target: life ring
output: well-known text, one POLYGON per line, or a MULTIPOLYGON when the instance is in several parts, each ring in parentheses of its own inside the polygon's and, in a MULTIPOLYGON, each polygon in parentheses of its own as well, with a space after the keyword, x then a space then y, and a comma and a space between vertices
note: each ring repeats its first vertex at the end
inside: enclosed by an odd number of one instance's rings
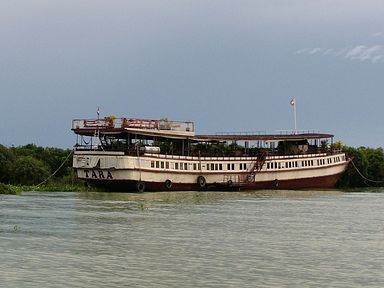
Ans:
POLYGON ((171 189, 172 187, 172 181, 168 179, 164 182, 164 184, 167 189, 171 189))
POLYGON ((227 185, 231 187, 233 185, 233 181, 231 179, 227 181, 227 185))
POLYGON ((201 187, 199 188, 205 188, 206 184, 206 179, 202 176, 198 176, 197 180, 197 184, 201 187))
POLYGON ((145 183, 139 181, 138 183, 137 181, 136 187, 138 192, 140 192, 140 193, 145 191, 145 183))

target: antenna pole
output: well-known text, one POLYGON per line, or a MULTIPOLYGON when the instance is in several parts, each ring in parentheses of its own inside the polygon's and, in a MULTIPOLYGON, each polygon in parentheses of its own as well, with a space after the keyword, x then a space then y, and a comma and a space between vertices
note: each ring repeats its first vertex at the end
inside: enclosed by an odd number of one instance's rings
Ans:
POLYGON ((297 134, 297 123, 296 108, 296 99, 294 98, 292 98, 290 102, 291 106, 293 106, 294 118, 294 134, 297 134))
POLYGON ((296 101, 294 98, 294 103, 295 101, 294 106, 294 124, 295 126, 294 125, 295 129, 295 134, 297 134, 297 123, 296 108, 296 101))

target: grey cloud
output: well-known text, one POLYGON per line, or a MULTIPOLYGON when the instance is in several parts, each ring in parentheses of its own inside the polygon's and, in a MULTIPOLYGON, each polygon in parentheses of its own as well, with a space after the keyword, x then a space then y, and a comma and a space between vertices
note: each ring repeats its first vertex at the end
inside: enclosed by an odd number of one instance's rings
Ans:
POLYGON ((375 32, 371 34, 371 37, 384 37, 384 33, 382 32, 375 32))

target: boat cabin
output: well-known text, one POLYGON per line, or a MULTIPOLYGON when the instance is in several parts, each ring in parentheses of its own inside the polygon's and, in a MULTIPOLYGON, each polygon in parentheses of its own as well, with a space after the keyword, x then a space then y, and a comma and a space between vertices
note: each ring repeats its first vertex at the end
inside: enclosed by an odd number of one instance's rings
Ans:
POLYGON ((119 118, 105 117, 107 118, 86 120, 82 119, 73 120, 72 130, 77 134, 76 150, 123 151, 125 155, 152 154, 209 157, 240 157, 266 155, 276 156, 281 155, 298 155, 322 153, 326 153, 333 142, 333 135, 310 132, 302 132, 298 133, 282 132, 274 134, 242 133, 225 133, 210 135, 195 135, 194 122, 171 121, 167 119, 153 120, 143 119, 119 118))

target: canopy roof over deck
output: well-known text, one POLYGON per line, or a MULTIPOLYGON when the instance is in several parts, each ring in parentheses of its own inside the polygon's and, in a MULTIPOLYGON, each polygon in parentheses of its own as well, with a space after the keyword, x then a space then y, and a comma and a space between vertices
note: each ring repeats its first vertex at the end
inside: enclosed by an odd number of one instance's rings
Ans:
POLYGON ((307 132, 281 131, 283 132, 269 134, 265 133, 224 133, 209 135, 195 135, 194 126, 194 122, 189 122, 171 121, 167 119, 155 120, 124 118, 106 118, 100 119, 79 119, 73 120, 72 129, 76 134, 86 136, 108 136, 123 137, 127 134, 139 135, 147 138, 152 137, 158 137, 178 139, 187 139, 199 142, 226 141, 262 141, 266 142, 271 141, 275 142, 282 141, 300 141, 312 139, 314 140, 321 139, 329 139, 334 137, 334 135, 321 133, 307 132))

